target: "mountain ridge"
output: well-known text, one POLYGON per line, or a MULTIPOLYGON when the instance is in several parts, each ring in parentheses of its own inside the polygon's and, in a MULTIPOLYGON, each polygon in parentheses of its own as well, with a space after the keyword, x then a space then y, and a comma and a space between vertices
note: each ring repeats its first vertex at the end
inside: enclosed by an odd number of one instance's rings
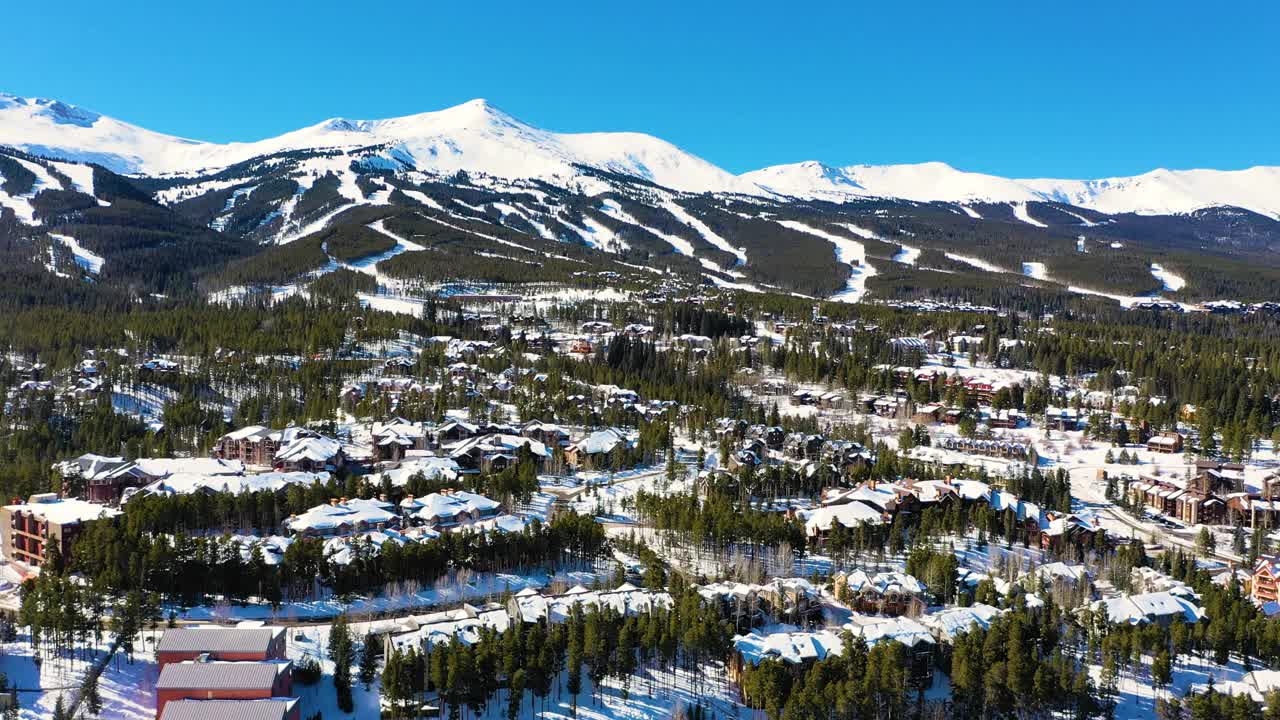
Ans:
POLYGON ((0 143, 33 153, 101 164, 115 172, 151 176, 201 173, 279 152, 384 145, 398 161, 410 160, 415 169, 445 176, 465 170, 513 179, 539 179, 568 188, 582 182, 581 166, 635 177, 682 192, 751 195, 842 202, 871 198, 962 204, 1048 202, 1066 204, 1110 214, 1185 214, 1211 207, 1234 206, 1280 220, 1280 167, 1256 166, 1241 170, 1154 170, 1135 176, 1090 179, 1014 178, 964 171, 938 161, 909 164, 836 166, 814 161, 777 165, 735 175, 660 138, 640 132, 557 133, 529 125, 480 98, 440 110, 397 117, 367 120, 335 117, 270 138, 249 142, 211 143, 159 133, 61 101, 0 93, 0 143))

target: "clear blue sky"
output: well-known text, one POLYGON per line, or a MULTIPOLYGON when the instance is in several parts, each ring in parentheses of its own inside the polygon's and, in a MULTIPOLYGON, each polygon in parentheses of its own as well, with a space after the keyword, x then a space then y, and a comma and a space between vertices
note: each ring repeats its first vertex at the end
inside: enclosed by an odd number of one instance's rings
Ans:
POLYGON ((159 131, 213 141, 260 139, 332 117, 377 118, 437 109, 481 96, 531 124, 558 131, 637 130, 660 136, 734 172, 813 158, 833 164, 945 161, 963 169, 1017 176, 1094 177, 1142 172, 1157 167, 1231 169, 1280 161, 1280 3, 1117 0, 1109 2, 776 2, 459 2, 230 0, 174 4, 66 0, 11 3, 4 11, 6 28, 0 48, 0 91, 61 99, 159 131))

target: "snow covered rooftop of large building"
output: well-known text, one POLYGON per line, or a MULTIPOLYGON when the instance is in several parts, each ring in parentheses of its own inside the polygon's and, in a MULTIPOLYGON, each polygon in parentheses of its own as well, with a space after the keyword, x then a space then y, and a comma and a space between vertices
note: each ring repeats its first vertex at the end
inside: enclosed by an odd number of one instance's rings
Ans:
POLYGON ((418 517, 428 521, 438 521, 452 518, 461 513, 484 515, 500 508, 500 503, 484 496, 466 491, 455 491, 448 493, 432 493, 412 501, 419 507, 414 514, 418 517))
POLYGON ((309 530, 325 531, 347 526, 366 525, 390 522, 398 517, 393 511, 395 506, 390 503, 376 500, 356 498, 342 503, 319 505, 288 520, 286 524, 291 531, 298 532, 309 530))
POLYGON ((746 661, 755 666, 765 659, 775 659, 794 664, 825 659, 828 655, 841 655, 843 651, 843 639, 840 633, 829 629, 815 631, 779 632, 765 633, 754 631, 745 635, 737 635, 732 640, 734 648, 746 661))
POLYGON ((991 623, 1002 611, 992 606, 980 603, 967 607, 956 607, 920 617, 920 623, 936 631, 944 639, 951 640, 956 636, 972 629, 977 628, 985 630, 989 628, 991 623))
POLYGON ((24 513, 49 523, 60 525, 73 525, 83 522, 114 517, 120 515, 120 511, 97 504, 74 498, 59 498, 52 494, 32 496, 27 503, 5 506, 7 510, 24 513))
POLYGON ((308 472, 269 472, 250 475, 215 475, 180 473, 168 476, 143 487, 139 492, 156 495, 181 495, 190 494, 200 491, 239 493, 265 491, 278 491, 295 484, 306 486, 329 480, 329 472, 312 473, 308 472))
POLYGON ((820 530, 824 531, 830 530, 836 522, 848 528, 853 528, 863 523, 882 524, 884 520, 882 513, 858 501, 841 505, 821 507, 801 513, 805 520, 805 526, 808 531, 820 530))
POLYGON ((855 613, 844 627, 857 636, 861 636, 869 646, 883 641, 898 641, 910 648, 921 644, 933 644, 934 640, 928 629, 917 621, 904 617, 887 617, 863 615, 855 613))
POLYGON ((1154 592, 1096 601, 1093 607, 1104 612, 1109 622, 1116 624, 1126 624, 1135 625, 1167 620, 1181 619, 1189 623, 1193 623, 1204 617, 1204 611, 1189 599, 1167 592, 1154 592))
POLYGON ((579 585, 560 595, 543 595, 529 589, 516 594, 512 599, 520 619, 525 622, 538 622, 545 618, 554 623, 565 622, 575 605, 608 608, 624 616, 633 616, 658 608, 670 608, 674 601, 669 593, 638 588, 626 582, 612 591, 592 591, 579 585))

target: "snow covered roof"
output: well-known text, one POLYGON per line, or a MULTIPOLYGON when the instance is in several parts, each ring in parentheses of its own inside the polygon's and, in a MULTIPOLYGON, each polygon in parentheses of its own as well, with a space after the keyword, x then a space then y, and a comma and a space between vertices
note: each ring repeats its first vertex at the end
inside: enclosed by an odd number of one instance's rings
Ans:
POLYGON ((1050 582, 1059 579, 1074 583, 1088 578, 1088 572, 1084 565, 1071 565, 1061 562, 1054 562, 1038 566, 1033 572, 1038 577, 1050 582))
POLYGON ((883 514, 860 502, 854 502, 842 505, 821 507, 800 513, 805 520, 805 526, 808 531, 820 530, 825 531, 830 530, 836 522, 848 528, 853 528, 863 523, 878 524, 884 524, 883 514))
POLYGON ((899 572, 883 572, 870 576, 866 572, 859 570, 845 575, 846 586, 853 592, 871 592, 879 595, 883 595, 892 593, 918 595, 924 592, 924 588, 918 579, 910 575, 899 572))
POLYGON ((1097 601, 1092 605, 1095 609, 1103 611, 1110 622, 1117 624, 1139 625, 1166 619, 1182 619, 1192 624, 1205 616, 1203 609, 1187 599, 1166 591, 1162 591, 1097 601))
POLYGON ((309 486, 318 482, 326 482, 329 478, 329 472, 312 473, 308 472, 269 472, 250 475, 213 475, 182 473, 171 475, 140 488, 139 494, 165 495, 184 495, 202 491, 239 493, 265 491, 280 491, 291 485, 309 486))
POLYGON ((100 519, 112 518, 121 515, 120 511, 97 504, 74 498, 59 498, 51 493, 31 496, 27 503, 5 506, 6 510, 17 513, 24 513, 44 521, 58 525, 74 525, 84 522, 100 519))
POLYGON ((934 630, 942 639, 951 640, 958 635, 968 631, 976 627, 983 630, 989 629, 991 623, 1002 611, 995 607, 980 603, 967 607, 955 607, 921 617, 920 622, 924 625, 934 630))
POLYGON ((834 631, 826 629, 812 632, 775 632, 766 634, 754 631, 745 635, 737 635, 732 640, 735 649, 745 661, 755 665, 766 659, 776 659, 793 664, 824 659, 830 655, 841 655, 843 651, 843 640, 840 634, 834 631))
POLYGON ((451 642, 455 637, 465 645, 473 645, 479 641, 483 630, 490 629, 501 634, 509 628, 511 620, 505 609, 495 609, 474 612, 474 616, 469 616, 458 618, 448 618, 422 624, 415 630, 392 637, 391 641, 394 646, 402 650, 411 647, 419 650, 451 642))
POLYGON ((592 433, 578 442, 575 446, 580 452, 590 455, 609 453, 620 444, 630 445, 634 442, 625 431, 615 428, 607 428, 592 433))
POLYGON ((670 608, 674 602, 668 592, 636 588, 627 582, 614 590, 597 592, 577 587, 562 595, 545 596, 535 592, 520 592, 511 599, 517 615, 523 622, 537 622, 545 618, 554 623, 560 623, 569 617, 575 605, 592 606, 611 609, 621 615, 632 616, 648 612, 656 608, 670 608))
POLYGON ((275 459, 281 462, 290 462, 309 461, 317 463, 323 463, 329 461, 341 452, 341 445, 338 441, 331 438, 316 436, 314 437, 299 437, 284 445, 277 451, 275 459))
POLYGON ((390 503, 356 498, 343 503, 319 505, 286 521, 286 528, 297 533, 308 530, 333 530, 341 527, 385 523, 397 519, 398 515, 391 511, 396 507, 390 503))
POLYGON ((460 513, 474 514, 485 514, 500 508, 500 503, 482 495, 465 491, 456 491, 448 494, 432 493, 414 500, 418 507, 415 516, 428 521, 451 519, 460 513))
POLYGON ((401 462, 397 467, 381 471, 378 475, 383 475, 389 478, 393 486, 402 487, 407 485, 410 478, 420 472, 427 480, 452 480, 457 478, 460 469, 458 463, 454 459, 445 457, 414 457, 401 462))
POLYGON ((856 636, 861 636, 869 646, 880 642, 898 641, 910 648, 922 644, 934 644, 934 640, 927 628, 918 622, 904 617, 893 618, 855 614, 844 627, 849 630, 856 636))
POLYGON ((153 477, 161 477, 181 473, 208 475, 239 475, 245 473, 245 467, 243 463, 237 460, 225 460, 207 457, 195 457, 191 458, 140 458, 135 461, 136 465, 147 475, 153 477))

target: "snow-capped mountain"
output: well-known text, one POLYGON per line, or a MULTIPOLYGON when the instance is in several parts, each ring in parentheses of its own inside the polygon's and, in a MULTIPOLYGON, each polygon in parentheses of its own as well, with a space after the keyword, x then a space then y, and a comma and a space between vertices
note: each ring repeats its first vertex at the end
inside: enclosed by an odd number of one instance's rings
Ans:
POLYGON ((329 119, 315 125, 256 142, 222 144, 199 142, 156 133, 60 102, 0 95, 0 142, 29 152, 100 163, 115 172, 152 175, 193 173, 225 167, 255 157, 293 150, 385 146, 385 156, 404 167, 447 176, 461 170, 507 178, 534 178, 566 186, 580 175, 575 164, 632 176, 678 190, 692 192, 759 191, 725 171, 656 137, 631 132, 564 134, 533 128, 480 99, 443 110, 384 120, 329 119))
POLYGON ((774 166, 736 176, 663 140, 642 133, 622 132, 566 134, 535 128, 478 99, 448 109, 383 120, 332 119, 266 140, 221 144, 196 141, 158 133, 55 100, 28 99, 0 93, 0 143, 37 154, 98 163, 116 172, 148 175, 201 174, 256 157, 294 150, 376 148, 390 166, 446 176, 463 170, 507 179, 538 179, 590 195, 604 188, 582 174, 579 166, 636 177, 679 191, 779 196, 840 201, 870 197, 959 204, 1053 202, 1069 204, 1106 213, 1183 214, 1208 207, 1233 205, 1280 220, 1280 167, 1258 167, 1236 171, 1159 169, 1137 176, 1091 180, 1007 178, 958 170, 944 163, 834 167, 815 162, 774 166))
POLYGON ((1170 171, 1161 168, 1138 176, 1087 180, 1051 179, 1013 179, 958 170, 942 162, 880 166, 860 165, 833 167, 811 161, 793 164, 773 166, 739 176, 773 192, 799 198, 839 201, 852 198, 870 197, 893 198, 924 202, 987 203, 1059 202, 1111 214, 1131 212, 1148 215, 1184 214, 1212 206, 1237 206, 1280 220, 1280 167, 1257 167, 1236 171, 1200 170, 1170 171))

